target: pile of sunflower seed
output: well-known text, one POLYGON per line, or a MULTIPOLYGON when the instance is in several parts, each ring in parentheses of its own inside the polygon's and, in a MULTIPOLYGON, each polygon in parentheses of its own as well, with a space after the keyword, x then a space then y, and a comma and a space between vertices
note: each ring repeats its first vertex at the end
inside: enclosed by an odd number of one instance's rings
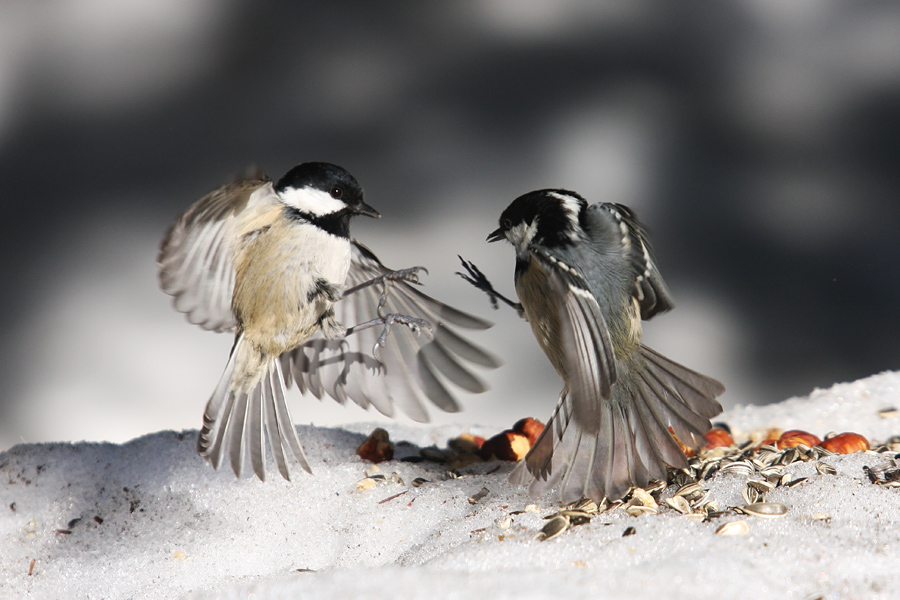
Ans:
MULTIPOLYGON (((820 459, 835 454, 821 447, 807 447, 802 445, 781 449, 771 445, 749 441, 743 445, 702 451, 698 456, 689 459, 689 465, 683 469, 670 469, 666 483, 655 479, 647 488, 633 488, 623 499, 612 502, 605 499, 599 504, 589 499, 583 499, 547 516, 545 526, 534 536, 534 540, 547 541, 575 526, 589 522, 593 517, 615 509, 620 509, 635 517, 648 513, 657 514, 661 503, 692 520, 707 521, 727 514, 746 515, 763 518, 776 518, 785 516, 789 510, 785 504, 766 501, 766 495, 777 487, 794 487, 807 480, 807 477, 793 478, 785 468, 795 462, 814 462, 817 472, 824 476, 837 474, 836 468, 820 459), (743 505, 723 508, 714 500, 710 500, 710 491, 704 488, 702 482, 721 472, 746 476, 747 485, 742 491, 743 505), (668 487, 678 486, 673 495, 661 502, 661 495, 668 487)), ((883 444, 865 452, 869 454, 889 457, 890 463, 877 467, 863 467, 873 483, 891 488, 900 487, 900 436, 895 436, 883 444)), ((745 521, 730 521, 716 531, 723 535, 744 535, 750 530, 745 521)))

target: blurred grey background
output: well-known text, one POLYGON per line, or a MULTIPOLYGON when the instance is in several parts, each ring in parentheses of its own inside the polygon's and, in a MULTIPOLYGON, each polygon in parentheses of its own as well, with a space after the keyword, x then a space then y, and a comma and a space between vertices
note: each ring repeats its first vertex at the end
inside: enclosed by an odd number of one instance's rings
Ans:
MULTIPOLYGON (((439 420, 507 426, 521 416, 549 417, 560 383, 523 323, 510 311, 491 312, 485 297, 454 276, 457 252, 479 265, 500 289, 512 293, 512 248, 483 243, 502 209, 516 196, 539 187, 567 187, 594 201, 618 201, 634 207, 647 225, 678 309, 645 325, 646 342, 669 356, 726 382, 725 404, 770 402, 899 366, 898 261, 900 254, 900 3, 759 0, 715 3, 633 0, 568 2, 497 0, 426 3, 353 1, 261 3, 244 0, 9 0, 0 4, 0 190, 2 201, 2 313, 0 449, 21 441, 127 439, 163 428, 196 428, 226 360, 231 340, 190 326, 156 287, 155 249, 168 224, 190 203, 255 163, 277 178, 297 161, 324 160, 342 164, 360 180, 383 220, 356 220, 353 231, 395 269, 420 263, 430 267, 426 290, 497 322, 495 329, 476 337, 508 363, 485 375, 494 388, 487 395, 463 397, 466 413, 434 416, 439 420)), ((295 421, 328 424, 375 419, 372 414, 293 394, 295 421)))

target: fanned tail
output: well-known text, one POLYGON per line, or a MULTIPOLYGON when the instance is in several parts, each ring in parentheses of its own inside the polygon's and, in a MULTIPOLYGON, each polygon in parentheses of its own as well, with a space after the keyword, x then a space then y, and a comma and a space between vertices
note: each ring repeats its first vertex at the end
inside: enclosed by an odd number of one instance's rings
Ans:
POLYGON ((569 390, 563 390, 556 408, 543 432, 527 456, 512 472, 510 482, 517 485, 528 484, 531 495, 543 495, 558 485, 560 501, 569 503, 586 496, 600 503, 604 497, 618 500, 633 486, 644 487, 653 479, 666 479, 666 466, 681 467, 686 466, 686 457, 669 431, 670 427, 682 442, 696 448, 704 442, 704 434, 712 427, 709 420, 723 410, 716 398, 725 390, 721 383, 672 361, 642 345, 639 355, 628 369, 622 369, 608 399, 598 397, 585 400, 595 402, 599 418, 599 429, 596 434, 585 433, 576 419, 575 401, 569 390))
POLYGON ((232 389, 236 358, 243 345, 243 335, 238 335, 229 360, 217 387, 207 405, 198 437, 198 453, 218 469, 227 455, 234 471, 239 478, 243 478, 248 460, 253 471, 261 480, 265 480, 266 462, 266 435, 279 473, 286 479, 291 480, 289 464, 293 458, 306 472, 311 472, 289 412, 285 398, 284 378, 280 361, 270 360, 264 364, 261 378, 249 392, 232 389))

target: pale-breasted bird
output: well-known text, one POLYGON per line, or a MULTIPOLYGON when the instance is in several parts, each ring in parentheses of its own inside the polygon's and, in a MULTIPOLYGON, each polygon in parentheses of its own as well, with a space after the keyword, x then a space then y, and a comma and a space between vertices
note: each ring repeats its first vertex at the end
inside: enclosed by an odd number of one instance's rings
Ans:
POLYGON ((418 268, 391 272, 364 246, 349 235, 349 221, 354 215, 381 216, 363 200, 363 189, 345 169, 328 163, 302 163, 274 183, 262 174, 241 179, 217 189, 195 203, 172 225, 163 240, 158 259, 160 285, 190 321, 210 331, 235 331, 235 341, 225 370, 208 403, 198 441, 198 452, 218 468, 227 455, 237 476, 242 477, 248 462, 259 479, 265 479, 266 438, 280 474, 290 480, 290 460, 311 471, 286 404, 285 390, 293 381, 319 398, 327 394, 342 403, 350 400, 393 417, 395 406, 415 420, 428 421, 422 399, 426 398, 445 411, 460 410, 446 383, 477 393, 488 388, 470 369, 472 364, 493 368, 500 365, 496 358, 456 333, 452 328, 485 329, 491 324, 439 302, 415 289, 418 268), (407 326, 393 328, 387 343, 387 325, 397 322, 407 326), (371 325, 385 324, 380 336, 371 325))

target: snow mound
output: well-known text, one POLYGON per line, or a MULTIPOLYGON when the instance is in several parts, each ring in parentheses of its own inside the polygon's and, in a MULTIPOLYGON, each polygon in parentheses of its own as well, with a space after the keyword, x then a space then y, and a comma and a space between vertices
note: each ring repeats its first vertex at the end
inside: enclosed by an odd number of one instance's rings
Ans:
MULTIPOLYGON (((793 478, 810 478, 796 487, 777 487, 766 498, 789 506, 785 518, 769 519, 727 513, 707 522, 691 521, 664 505, 658 513, 634 517, 613 509, 544 543, 532 539, 558 507, 553 498, 534 499, 505 482, 512 465, 494 461, 466 466, 451 477, 445 464, 396 460, 376 466, 360 461, 354 451, 374 425, 361 424, 341 429, 302 427, 300 433, 315 475, 297 475, 295 481, 236 479, 230 471, 213 471, 195 452, 196 432, 160 432, 121 445, 88 443, 19 445, 0 455, 0 595, 4 598, 219 598, 474 597, 507 598, 581 597, 732 598, 900 597, 900 489, 871 484, 863 469, 889 463, 891 454, 861 453, 822 459, 837 469, 837 475, 820 475, 812 462, 795 462, 786 468, 793 478), (748 535, 728 538, 714 533, 723 523, 741 519, 750 525, 748 535), (366 489, 358 489, 359 480, 376 473, 386 477, 366 489)), ((770 427, 806 429, 821 437, 828 431, 856 431, 877 442, 900 433, 900 420, 878 416, 881 409, 900 404, 900 375, 886 373, 770 406, 735 408, 718 419, 731 425, 737 437, 770 427)), ((421 428, 389 424, 391 439, 412 444, 397 448, 401 458, 467 431, 482 435, 494 433, 478 427, 421 428)), ((723 508, 739 506, 746 477, 721 472, 702 484, 723 508)))

